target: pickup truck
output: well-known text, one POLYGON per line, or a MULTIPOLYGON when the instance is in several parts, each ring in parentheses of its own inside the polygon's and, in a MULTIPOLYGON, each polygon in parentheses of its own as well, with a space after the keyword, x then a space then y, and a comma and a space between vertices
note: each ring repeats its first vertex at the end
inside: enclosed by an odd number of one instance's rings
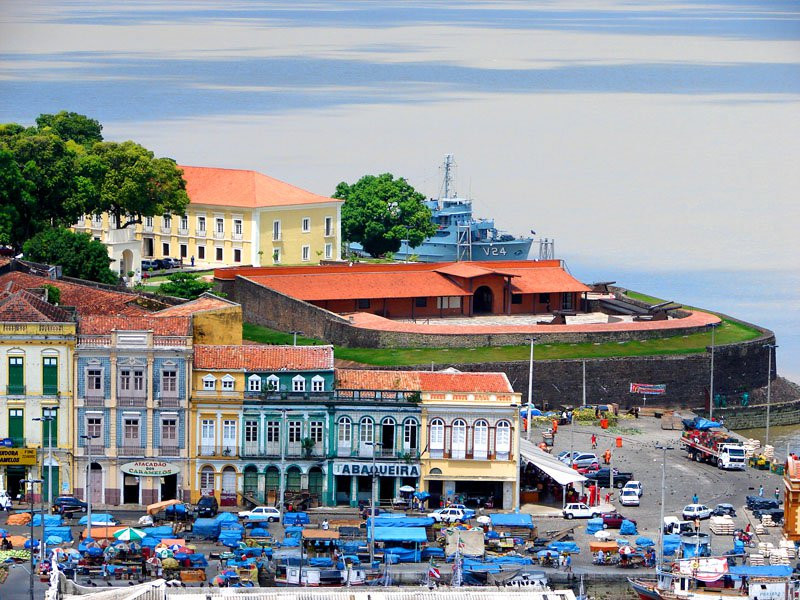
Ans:
MULTIPOLYGON (((595 472, 589 473, 586 475, 588 484, 595 483, 600 487, 610 488, 610 477, 611 473, 609 467, 604 467, 595 472)), ((623 488, 626 483, 634 479, 633 473, 614 470, 613 477, 613 484, 615 488, 623 488)))

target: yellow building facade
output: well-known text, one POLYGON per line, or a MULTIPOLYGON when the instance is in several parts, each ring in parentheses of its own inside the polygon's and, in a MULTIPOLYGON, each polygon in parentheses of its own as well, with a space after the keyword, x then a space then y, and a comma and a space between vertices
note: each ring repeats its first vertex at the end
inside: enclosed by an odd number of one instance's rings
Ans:
POLYGON ((117 229, 119 224, 107 215, 88 215, 76 224, 76 230, 88 233, 108 246, 110 255, 115 262, 111 268, 122 273, 139 270, 141 260, 168 258, 181 260, 184 266, 208 268, 243 265, 267 266, 275 264, 317 264, 323 260, 341 260, 341 200, 318 195, 253 171, 182 166, 190 202, 184 215, 166 215, 144 218, 143 223, 121 230, 117 229))

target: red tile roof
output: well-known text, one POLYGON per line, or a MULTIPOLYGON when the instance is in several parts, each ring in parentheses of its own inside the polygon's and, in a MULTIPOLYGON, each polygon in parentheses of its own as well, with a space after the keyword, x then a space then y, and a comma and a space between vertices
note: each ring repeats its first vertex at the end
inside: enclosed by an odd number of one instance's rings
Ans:
POLYGON ((445 264, 445 265, 434 270, 436 273, 440 273, 445 275, 449 275, 461 278, 475 278, 495 272, 490 269, 470 263, 465 263, 461 262, 457 263, 445 264))
POLYGON ((74 306, 80 315, 91 314, 132 315, 130 316, 149 314, 146 309, 135 304, 139 297, 135 294, 106 290, 90 286, 73 283, 30 274, 19 271, 13 271, 0 276, 0 289, 8 289, 7 284, 12 283, 10 290, 36 288, 41 288, 43 284, 49 284, 58 288, 61 292, 60 304, 64 306, 74 306))
POLYGON ((344 201, 316 194, 251 170, 243 170, 188 166, 179 166, 183 171, 183 176, 187 184, 187 191, 191 204, 196 204, 251 208, 300 205, 322 203, 340 203, 344 201))
POLYGON ((79 318, 79 334, 84 335, 99 335, 110 334, 113 330, 130 331, 153 331, 154 335, 169 336, 191 336, 191 318, 186 316, 175 316, 157 317, 152 315, 144 316, 122 316, 84 315, 79 318))
POLYGON ((414 391, 429 392, 488 393, 513 393, 513 389, 504 373, 448 372, 413 371, 394 371, 355 369, 336 369, 337 389, 414 391))
POLYGON ((281 370, 304 371, 333 369, 333 347, 329 345, 317 346, 246 345, 195 345, 194 350, 194 368, 209 370, 277 371, 281 370))
POLYGON ((210 295, 205 294, 192 301, 177 305, 152 313, 154 317, 175 316, 189 316, 198 312, 228 308, 239 306, 238 304, 210 295))
POLYGON ((15 292, 0 291, 0 321, 12 323, 53 322, 65 323, 74 321, 70 313, 47 302, 33 294, 21 289, 15 292))

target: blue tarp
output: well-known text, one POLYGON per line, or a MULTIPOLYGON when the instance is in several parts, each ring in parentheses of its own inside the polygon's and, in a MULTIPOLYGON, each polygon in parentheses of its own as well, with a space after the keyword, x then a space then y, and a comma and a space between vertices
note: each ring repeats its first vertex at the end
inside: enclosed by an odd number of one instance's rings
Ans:
POLYGON ((733 566, 729 567, 730 575, 754 577, 789 577, 792 573, 792 567, 785 565, 766 565, 762 566, 743 565, 739 566, 733 566))
POLYGON ((531 515, 522 513, 512 513, 508 514, 498 513, 489 514, 493 528, 499 526, 514 527, 522 527, 530 529, 534 527, 531 515))
POLYGON ((192 531, 193 531, 194 535, 206 538, 218 538, 220 531, 220 525, 213 518, 198 518, 194 523, 192 531))
MULTIPOLYGON (((113 525, 116 521, 113 515, 109 514, 97 513, 92 513, 92 525, 113 525)), ((80 518, 79 525, 87 525, 88 521, 88 515, 80 518)))
MULTIPOLYGON (((44 527, 57 527, 62 525, 62 515, 44 515, 44 527)), ((32 519, 32 524, 35 528, 42 525, 42 514, 35 514, 32 519)), ((93 519, 94 522, 94 516, 93 519)))
POLYGON ((588 534, 593 534, 604 529, 603 522, 602 518, 592 518, 587 521, 587 525, 586 532, 588 534))
POLYGON ((685 427, 690 429, 707 430, 714 428, 722 427, 720 423, 715 421, 711 421, 707 419, 700 417, 696 417, 692 419, 684 419, 682 422, 685 427))
POLYGON ((285 528, 284 533, 285 538, 301 539, 303 528, 299 526, 289 526, 285 528))
MULTIPOLYGON (((414 527, 374 527, 375 541, 390 541, 413 542, 427 542, 427 536, 424 528, 414 527)), ((368 537, 370 533, 368 530, 368 537)))
POLYGON ((308 514, 304 512, 300 512, 290 513, 286 512, 283 517, 283 525, 302 525, 309 524, 310 520, 308 514))
POLYGON ((645 548, 654 546, 655 544, 653 540, 645 536, 641 536, 636 539, 635 544, 636 546, 645 548))
POLYGON ((674 534, 669 535, 664 535, 663 539, 664 549, 664 554, 668 556, 674 555, 680 545, 680 535, 674 534))
POLYGON ((45 527, 44 532, 45 539, 49 536, 57 536, 61 538, 65 542, 70 542, 74 540, 70 526, 57 526, 55 527, 45 527))
POLYGON ((141 529, 147 534, 147 537, 158 540, 175 538, 174 529, 170 526, 164 526, 144 528, 141 529))
POLYGON ((440 558, 444 558, 444 549, 442 548, 432 547, 428 546, 422 550, 422 559, 431 558, 429 557, 440 558))
MULTIPOLYGON (((375 527, 427 527, 434 524, 434 519, 429 517, 406 517, 402 516, 398 517, 379 516, 374 518, 374 523, 375 527)), ((372 517, 367 519, 366 527, 369 529, 371 525, 372 517)))
POLYGON ((565 552, 572 553, 576 554, 580 552, 580 547, 574 542, 551 542, 547 547, 547 549, 554 550, 558 552, 565 552))
POLYGON ((619 531, 620 535, 636 535, 637 533, 636 525, 632 521, 625 519, 627 520, 623 520, 619 531))
POLYGON ((236 514, 228 512, 220 512, 213 518, 216 522, 221 524, 223 523, 234 522, 238 523, 238 517, 236 514))
POLYGON ((384 549, 384 555, 389 557, 389 563, 394 564, 399 562, 401 563, 420 562, 421 558, 421 554, 419 550, 400 547, 388 547, 384 549))

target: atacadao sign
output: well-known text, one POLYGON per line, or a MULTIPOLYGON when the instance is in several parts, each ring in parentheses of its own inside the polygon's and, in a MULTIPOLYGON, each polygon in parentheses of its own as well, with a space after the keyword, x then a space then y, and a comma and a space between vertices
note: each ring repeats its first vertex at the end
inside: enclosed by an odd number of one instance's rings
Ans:
POLYGON ((380 462, 373 463, 343 462, 336 462, 333 466, 333 475, 371 476, 373 475, 389 477, 420 477, 419 466, 415 464, 380 462))
POLYGON ((37 464, 37 450, 34 448, 0 448, 0 465, 33 465, 37 464))
POLYGON ((175 465, 163 461, 151 460, 142 460, 126 463, 120 466, 120 470, 124 473, 135 476, 154 477, 163 477, 179 473, 180 469, 175 465))

